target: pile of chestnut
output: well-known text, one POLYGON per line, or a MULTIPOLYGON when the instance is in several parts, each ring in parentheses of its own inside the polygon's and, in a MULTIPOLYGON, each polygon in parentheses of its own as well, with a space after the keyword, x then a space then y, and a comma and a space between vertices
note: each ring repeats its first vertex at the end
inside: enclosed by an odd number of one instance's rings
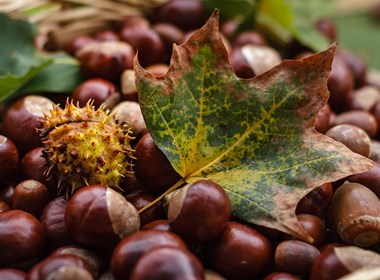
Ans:
MULTIPOLYGON (((0 279, 166 279, 243 279, 288 280, 293 279, 332 280, 380 265, 380 141, 380 80, 368 79, 366 63, 358 56, 348 51, 339 49, 335 56, 328 82, 330 97, 327 105, 317 115, 314 129, 343 143, 353 151, 373 160, 376 164, 371 170, 334 182, 326 183, 307 194, 299 203, 296 209, 297 218, 304 231, 313 238, 312 242, 301 241, 275 230, 247 223, 233 217, 229 200, 222 187, 212 181, 202 180, 183 186, 142 212, 138 211, 151 203, 181 178, 173 169, 148 132, 139 106, 131 62, 137 51, 141 65, 157 76, 164 75, 168 67, 173 43, 181 44, 207 20, 208 15, 199 0, 170 0, 146 17, 130 17, 101 32, 76 37, 65 46, 64 50, 78 59, 86 79, 74 92, 60 95, 32 94, 8 102, 0 118, 0 279), (96 108, 105 103, 117 119, 128 121, 135 138, 132 143, 136 159, 132 172, 121 185, 122 193, 102 185, 92 185, 81 188, 68 197, 58 190, 58 178, 45 176, 46 167, 41 140, 36 131, 40 126, 39 120, 55 103, 64 104, 68 97, 83 107, 90 98, 96 108)), ((221 30, 232 66, 239 77, 248 78, 261 74, 286 58, 301 58, 311 54, 310 50, 295 43, 286 49, 276 49, 266 37, 254 30, 236 33, 237 23, 230 20, 221 23, 221 30)), ((314 26, 331 41, 338 39, 333 23, 322 19, 314 26)))

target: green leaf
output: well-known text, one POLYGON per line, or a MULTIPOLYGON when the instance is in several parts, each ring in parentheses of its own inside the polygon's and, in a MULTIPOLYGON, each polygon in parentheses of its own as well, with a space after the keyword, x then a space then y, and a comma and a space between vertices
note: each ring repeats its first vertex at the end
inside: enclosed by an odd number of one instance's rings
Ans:
POLYGON ((82 77, 77 60, 73 58, 63 54, 44 55, 37 52, 34 45, 34 37, 36 33, 36 27, 27 21, 21 20, 13 20, 5 14, 0 13, 0 53, 0 103, 12 98, 31 92, 70 92, 82 81, 82 77))
POLYGON ((156 144, 164 153, 174 168, 186 182, 193 182, 202 178, 210 179, 220 184, 226 191, 232 203, 234 215, 249 222, 277 229, 306 240, 311 240, 310 236, 303 232, 296 219, 295 208, 299 200, 312 189, 326 182, 334 181, 354 173, 362 172, 372 167, 372 161, 351 151, 343 145, 315 131, 313 127, 316 114, 326 103, 328 98, 327 79, 336 46, 301 61, 283 61, 280 65, 253 79, 244 80, 237 77, 229 63, 227 54, 218 31, 218 12, 216 11, 204 27, 197 32, 183 45, 174 47, 170 68, 164 77, 157 77, 141 68, 136 58, 134 66, 139 99, 146 124, 156 144))
POLYGON ((301 43, 315 51, 320 51, 328 47, 328 41, 319 33, 314 28, 315 21, 330 14, 331 10, 331 0, 310 0, 306 6, 305 2, 300 0, 266 0, 264 1, 259 1, 257 6, 256 27, 276 40, 276 39, 284 44, 289 44, 293 37, 301 43))
POLYGON ((20 87, 21 87, 29 81, 46 67, 52 63, 52 61, 41 57, 41 60, 37 60, 36 65, 31 65, 26 72, 20 75, 16 75, 10 74, 4 76, 0 76, 0 103, 3 102, 14 95, 20 87))
POLYGON ((254 19, 255 12, 257 0, 202 0, 202 2, 208 10, 212 11, 216 8, 223 11, 223 17, 227 19, 234 19, 238 20, 241 24, 251 26, 254 19))
POLYGON ((341 48, 349 49, 361 57, 372 67, 380 70, 380 57, 379 53, 380 47, 380 24, 372 19, 371 16, 365 13, 356 13, 352 14, 347 14, 334 17, 334 21, 337 27, 339 44, 341 48))
POLYGON ((79 84, 83 82, 84 78, 78 66, 78 61, 72 57, 66 54, 62 53, 57 53, 52 56, 53 60, 53 64, 48 66, 33 78, 30 82, 26 84, 17 91, 17 95, 18 94, 33 92, 46 92, 65 93, 74 91, 79 84))

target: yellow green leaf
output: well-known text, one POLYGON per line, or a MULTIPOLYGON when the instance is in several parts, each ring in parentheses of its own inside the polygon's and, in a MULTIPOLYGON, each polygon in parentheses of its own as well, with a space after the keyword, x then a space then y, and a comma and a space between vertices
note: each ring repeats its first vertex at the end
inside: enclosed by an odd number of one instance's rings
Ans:
POLYGON ((136 83, 142 110, 148 128, 156 144, 164 153, 174 168, 186 182, 193 182, 202 178, 213 180, 225 188, 233 207, 233 215, 249 222, 277 229, 306 240, 312 238, 302 231, 295 216, 295 208, 299 200, 315 187, 371 168, 372 162, 366 158, 352 152, 343 145, 315 131, 313 127, 316 114, 326 104, 328 97, 327 80, 336 46, 334 45, 325 51, 300 61, 284 61, 279 65, 263 74, 251 79, 239 79, 234 73, 218 30, 218 12, 216 10, 205 26, 193 35, 185 44, 174 47, 170 68, 164 77, 157 77, 141 68, 136 57, 135 62, 136 83))

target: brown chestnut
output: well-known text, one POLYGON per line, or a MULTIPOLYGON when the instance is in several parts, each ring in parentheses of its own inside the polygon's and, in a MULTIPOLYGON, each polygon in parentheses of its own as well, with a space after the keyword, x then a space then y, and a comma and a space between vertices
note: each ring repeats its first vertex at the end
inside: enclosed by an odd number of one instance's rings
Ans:
POLYGON ((354 81, 354 87, 356 88, 360 88, 366 85, 366 72, 367 66, 365 62, 362 58, 348 50, 339 50, 336 55, 342 57, 350 69, 353 75, 354 81))
POLYGON ((352 111, 348 111, 337 115, 334 120, 334 125, 347 124, 353 125, 358 127, 364 130, 370 137, 374 137, 376 134, 378 130, 378 124, 374 116, 370 113, 365 111, 358 110, 354 110, 352 111))
POLYGON ((327 83, 330 94, 329 103, 334 112, 341 112, 344 108, 347 97, 353 87, 353 76, 347 64, 341 57, 335 56, 332 65, 331 71, 328 78, 328 83, 327 83))
POLYGON ((65 213, 65 221, 68 233, 71 238, 78 243, 91 248, 109 253, 120 240, 129 235, 137 231, 140 227, 139 214, 132 204, 127 201, 121 194, 110 188, 100 185, 91 185, 80 189, 71 197, 67 205, 65 213))
POLYGON ((0 279, 5 280, 25 280, 26 278, 26 273, 23 271, 15 269, 9 268, 2 268, 4 269, 0 269, 0 279))
MULTIPOLYGON (((125 196, 128 201, 133 204, 136 209, 139 210, 153 202, 157 197, 149 192, 142 190, 132 192, 125 196)), ((153 221, 166 218, 166 216, 161 200, 151 207, 140 213, 140 222, 141 226, 153 221)))
POLYGON ((130 69, 127 69, 122 73, 121 78, 121 87, 122 99, 128 101, 133 101, 138 102, 138 96, 136 87, 135 82, 135 75, 134 70, 130 69))
POLYGON ((340 279, 351 272, 367 267, 380 267, 380 255, 370 250, 365 250, 355 246, 330 246, 321 251, 321 254, 316 259, 313 264, 310 276, 310 280, 331 280, 340 279))
POLYGON ((249 226, 235 222, 228 222, 223 231, 212 241, 205 245, 205 258, 208 265, 216 271, 220 273, 228 279, 257 279, 259 276, 268 271, 272 264, 272 246, 268 239, 260 233, 249 226))
POLYGON ((213 181, 207 180, 199 180, 174 191, 171 195, 168 204, 168 218, 172 231, 176 233, 183 238, 186 242, 203 244, 217 237, 226 225, 231 216, 232 208, 228 196, 222 187, 213 181))
POLYGON ((129 279, 134 280, 149 280, 153 279, 172 280, 177 280, 188 279, 199 280, 204 279, 203 272, 203 268, 202 264, 190 251, 178 248, 170 247, 158 247, 144 254, 137 262, 132 271, 129 279), (154 271, 154 276, 152 276, 152 271, 154 271))
POLYGON ((52 175, 48 177, 46 174, 48 167, 45 157, 44 158, 43 153, 44 147, 37 147, 27 152, 22 158, 20 162, 20 168, 22 175, 24 179, 30 179, 38 181, 45 185, 48 189, 50 197, 56 197, 59 189, 58 186, 57 178, 52 175))
POLYGON ((49 194, 47 187, 43 184, 37 181, 33 180, 25 180, 16 185, 15 190, 13 197, 12 204, 12 208, 22 210, 30 213, 36 217, 39 218, 43 209, 44 209, 45 205, 50 201, 49 194))
POLYGON ((161 150, 157 146, 152 138, 150 133, 146 133, 138 142, 135 148, 135 156, 137 159, 135 165, 135 173, 137 178, 147 189, 160 194, 164 192, 181 179, 181 176, 174 170, 169 161, 161 150))
POLYGON ((319 256, 320 252, 316 247, 308 243, 298 240, 286 240, 278 244, 275 251, 274 261, 276 268, 280 271, 292 273, 297 275, 301 275, 306 276, 309 272, 315 259, 319 256))
POLYGON ((167 231, 151 230, 145 230, 137 232, 122 240, 115 248, 111 260, 111 270, 116 280, 128 279, 132 270, 136 263, 142 255, 156 248, 163 247, 172 247, 186 249, 187 247, 185 243, 175 234, 167 231))
POLYGON ((298 222, 301 226, 304 232, 305 232, 310 236, 313 238, 313 242, 311 244, 317 247, 321 245, 324 241, 326 230, 324 222, 318 217, 314 215, 306 214, 298 214, 297 217, 298 222))
POLYGON ((58 248, 51 253, 50 256, 72 255, 77 256, 81 258, 86 261, 91 269, 91 274, 95 275, 93 276, 98 276, 100 269, 100 262, 99 258, 96 254, 89 250, 78 246, 76 245, 69 245, 58 248))
POLYGON ((311 191, 300 200, 297 206, 296 210, 296 214, 310 214, 320 217, 318 218, 323 218, 333 195, 333 188, 331 183, 326 183, 316 188, 311 191))
POLYGON ((119 81, 120 77, 124 70, 132 68, 132 63, 135 52, 132 46, 125 42, 113 41, 105 41, 103 42, 95 42, 87 45, 80 49, 77 56, 78 56, 83 73, 89 78, 103 78, 115 82, 119 81))
POLYGON ((369 170, 364 172, 352 175, 347 178, 348 181, 358 183, 364 185, 376 194, 376 196, 380 198, 380 163, 376 162, 373 167, 369 170))
POLYGON ((69 237, 64 219, 64 217, 67 205, 68 202, 64 196, 59 196, 48 203, 43 210, 40 219, 41 224, 43 229, 45 233, 48 249, 52 250, 62 246, 68 245, 72 243, 72 241, 69 237))
POLYGON ((282 272, 273 272, 264 277, 263 280, 302 280, 302 278, 301 278, 296 275, 290 273, 282 272))
POLYGON ((98 41, 119 41, 119 36, 114 31, 110 30, 102 30, 97 32, 93 35, 94 39, 98 41))
POLYGON ((171 231, 170 227, 170 223, 169 220, 163 219, 159 220, 156 220, 152 222, 148 223, 141 227, 141 230, 156 230, 171 231))
POLYGON ((33 264, 39 260, 43 253, 45 244, 44 235, 40 222, 32 214, 19 210, 11 210, 0 213, 0 267, 10 267, 25 270, 29 269, 33 264))
POLYGON ((256 31, 251 30, 249 31, 245 31, 240 33, 233 39, 232 43, 232 47, 234 48, 239 47, 243 47, 244 45, 251 44, 260 46, 264 46, 268 45, 268 44, 266 40, 260 33, 256 31))
POLYGON ((121 40, 131 45, 138 53, 139 63, 143 66, 147 66, 151 64, 162 62, 165 50, 163 42, 160 37, 153 29, 149 28, 135 28, 127 27, 120 32, 120 36, 121 40))
POLYGON ((331 114, 332 114, 330 106, 327 103, 317 114, 314 125, 316 130, 321 133, 326 133, 330 127, 330 122, 331 114))
POLYGON ((360 184, 346 182, 338 188, 335 192, 328 210, 328 222, 338 233, 343 242, 361 247, 367 247, 377 243, 380 241, 380 200, 370 189, 360 184))
POLYGON ((205 23, 206 17, 204 6, 202 5, 201 1, 197 0, 170 0, 160 6, 154 11, 153 16, 153 22, 167 22, 172 24, 185 31, 197 29, 201 27, 205 23))
POLYGON ((11 207, 12 205, 12 201, 14 193, 15 185, 18 184, 11 181, 7 181, 3 183, 0 182, 1 183, 0 188, 0 199, 4 202, 9 206, 11 207))
POLYGON ((371 140, 368 134, 361 128, 354 125, 348 124, 341 124, 332 127, 324 134, 326 135, 348 147, 348 148, 354 152, 362 155, 369 158, 371 144, 371 140))
POLYGON ((88 44, 95 42, 96 40, 90 36, 86 35, 81 35, 76 37, 71 40, 66 44, 65 43, 64 49, 67 53, 73 56, 76 56, 78 51, 83 47, 88 44))
POLYGON ((364 86, 360 88, 352 91, 351 92, 348 97, 346 102, 346 106, 347 110, 357 110, 366 111, 370 112, 372 110, 376 103, 380 101, 380 90, 375 87, 371 86, 364 86))
POLYGON ((88 79, 80 84, 75 90, 72 95, 72 98, 75 104, 79 104, 80 107, 84 107, 89 101, 93 102, 93 106, 97 109, 103 104, 105 104, 107 108, 113 108, 119 100, 119 94, 116 89, 115 85, 109 81, 101 78, 91 78, 93 79, 88 79))
POLYGON ((27 279, 30 280, 42 280, 55 279, 59 280, 70 279, 93 280, 95 279, 94 275, 91 273, 91 269, 89 265, 85 260, 78 256, 72 255, 55 255, 47 258, 40 262, 36 265, 28 272, 27 279))
POLYGON ((35 129, 41 127, 39 119, 44 117, 44 113, 48 115, 54 104, 51 100, 45 97, 32 95, 28 95, 19 99, 9 106, 5 112, 2 124, 2 133, 7 137, 11 139, 18 149, 21 156, 22 156, 28 151, 36 147, 42 146, 41 138, 35 129))
POLYGON ((4 212, 10 210, 10 208, 4 201, 0 200, 0 212, 4 212))
POLYGON ((0 177, 0 181, 13 177, 18 169, 19 163, 19 155, 18 150, 14 143, 13 144, 12 140, 2 135, 0 135, 0 171, 1 169, 0 177))
POLYGON ((321 19, 319 19, 315 24, 315 28, 322 34, 331 42, 334 42, 337 38, 337 32, 336 27, 334 23, 331 19, 323 18, 321 19))
POLYGON ((137 102, 131 101, 123 101, 118 104, 113 108, 111 112, 117 121, 122 123, 126 123, 132 131, 134 137, 141 138, 147 131, 146 125, 142 114, 140 106, 137 102))

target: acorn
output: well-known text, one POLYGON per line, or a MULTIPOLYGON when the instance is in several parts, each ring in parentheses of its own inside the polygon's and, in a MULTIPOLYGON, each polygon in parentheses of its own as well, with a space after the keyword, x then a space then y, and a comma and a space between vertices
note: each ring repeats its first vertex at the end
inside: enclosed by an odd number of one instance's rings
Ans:
POLYGON ((67 101, 63 110, 56 106, 51 110, 50 114, 45 116, 41 121, 42 127, 39 131, 44 147, 43 155, 46 159, 48 166, 46 173, 47 176, 57 176, 59 182, 58 186, 60 190, 65 187, 68 193, 72 193, 77 189, 87 185, 100 184, 110 187, 116 190, 122 190, 119 185, 122 181, 124 176, 131 172, 129 167, 134 152, 130 145, 132 138, 130 129, 123 123, 117 121, 103 105, 96 109, 93 105, 93 101, 89 101, 83 109, 67 101))

